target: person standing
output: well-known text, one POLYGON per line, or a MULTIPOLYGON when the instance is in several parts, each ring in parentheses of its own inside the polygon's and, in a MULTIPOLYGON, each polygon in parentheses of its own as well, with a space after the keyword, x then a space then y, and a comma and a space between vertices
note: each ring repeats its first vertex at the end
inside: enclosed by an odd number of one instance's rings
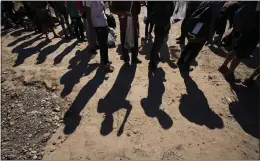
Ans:
POLYGON ((64 33, 65 37, 67 38, 69 33, 70 36, 73 36, 73 33, 70 25, 69 24, 68 8, 66 2, 64 1, 54 1, 52 2, 53 4, 54 10, 56 14, 57 18, 59 18, 59 21, 64 33), (65 25, 66 24, 67 27, 69 31, 68 33, 65 27, 65 25), (65 24, 63 23, 65 22, 65 24))
POLYGON ((157 66, 160 60, 159 53, 161 47, 164 42, 165 37, 167 36, 171 27, 170 19, 174 11, 174 3, 171 1, 157 1, 159 2, 155 2, 154 6, 149 16, 150 16, 150 21, 155 24, 155 27, 154 32, 155 36, 153 45, 150 55, 149 69, 153 70, 157 69, 157 66))
POLYGON ((248 1, 239 9, 235 17, 234 18, 234 25, 233 30, 240 33, 240 35, 237 40, 234 45, 234 49, 228 54, 224 62, 220 67, 218 70, 222 73, 224 74, 227 79, 232 79, 234 75, 234 72, 238 65, 240 64, 241 60, 248 58, 253 52, 257 46, 257 45, 259 41, 259 7, 257 10, 257 1, 248 1), (228 70, 227 66, 230 62, 230 67, 228 70))
POLYGON ((100 63, 102 68, 107 72, 113 72, 114 68, 112 67, 108 57, 108 46, 107 42, 108 36, 108 29, 107 18, 104 11, 104 5, 103 1, 88 1, 84 4, 91 10, 88 10, 90 17, 90 19, 96 32, 98 42, 100 46, 100 55, 101 61, 100 63))
MULTIPOLYGON (((189 40, 188 44, 183 48, 185 49, 181 52, 181 56, 179 59, 177 63, 178 67, 183 71, 191 71, 194 69, 190 67, 191 62, 197 57, 200 51, 206 42, 210 45, 212 43, 212 39, 214 35, 214 30, 215 22, 217 18, 224 3, 225 2, 217 1, 205 1, 200 4, 195 12, 198 13, 201 20, 203 19, 203 23, 202 26, 207 26, 209 27, 202 28, 195 37, 196 37, 195 40, 189 40)), ((190 19, 188 19, 185 25, 185 29, 189 25, 190 19)), ((196 14, 196 18, 198 17, 196 14)))
POLYGON ((129 64, 130 58, 128 53, 128 49, 124 48, 126 33, 127 23, 127 19, 128 15, 131 15, 132 16, 132 20, 134 33, 134 46, 131 50, 132 56, 132 63, 134 64, 138 64, 142 62, 138 59, 138 26, 139 28, 138 15, 140 14, 141 8, 141 2, 133 1, 112 1, 114 2, 110 2, 110 11, 113 13, 118 15, 119 16, 120 28, 121 49, 121 50, 123 57, 125 63, 129 64))
POLYGON ((185 24, 190 17, 200 4, 202 2, 198 1, 188 1, 187 4, 186 14, 185 17, 182 22, 181 27, 181 33, 180 37, 176 38, 177 42, 176 43, 178 44, 185 45, 185 36, 186 34, 184 28, 185 24))
POLYGON ((37 20, 39 23, 42 22, 41 25, 41 29, 44 35, 45 33, 46 37, 46 41, 50 41, 48 34, 48 28, 49 30, 50 28, 54 35, 54 38, 59 38, 59 37, 55 31, 54 28, 54 23, 52 18, 49 12, 48 8, 49 6, 47 2, 45 1, 31 1, 29 3, 33 10, 36 11, 37 15, 37 20))
POLYGON ((84 27, 83 23, 81 19, 81 15, 79 10, 76 8, 75 1, 67 1, 68 5, 68 10, 71 17, 72 23, 74 26, 74 31, 78 40, 81 41, 83 41, 85 37, 84 34, 84 27))
POLYGON ((225 3, 220 12, 220 14, 216 21, 216 23, 215 30, 217 35, 214 41, 217 42, 218 45, 221 45, 221 41, 226 28, 227 20, 229 20, 230 27, 231 29, 233 25, 233 21, 235 14, 235 12, 241 7, 239 2, 233 1, 229 1, 225 3))

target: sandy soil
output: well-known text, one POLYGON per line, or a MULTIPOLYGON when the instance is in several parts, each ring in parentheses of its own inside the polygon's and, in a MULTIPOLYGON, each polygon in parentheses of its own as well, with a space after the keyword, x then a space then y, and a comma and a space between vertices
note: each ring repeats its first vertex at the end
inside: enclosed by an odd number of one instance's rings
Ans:
MULTIPOLYGON (((59 39, 54 39, 48 44, 43 43, 44 37, 19 30, 2 35, 2 72, 12 69, 11 78, 23 78, 27 81, 41 81, 45 83, 47 88, 52 89, 55 94, 63 96, 73 102, 66 114, 68 117, 52 136, 45 147, 43 159, 57 159, 61 160, 70 159, 259 159, 259 96, 256 89, 247 89, 239 83, 231 86, 216 69, 223 61, 226 54, 215 48, 205 46, 198 57, 196 69, 188 76, 181 76, 175 63, 179 56, 180 49, 175 40, 180 34, 180 22, 171 26, 168 43, 161 48, 164 63, 160 63, 159 68, 155 75, 148 75, 148 61, 151 42, 144 46, 140 45, 139 58, 144 62, 140 65, 128 67, 124 66, 117 48, 109 49, 109 57, 115 68, 114 73, 106 74, 98 69, 99 55, 93 56, 86 52, 87 42, 77 44, 75 39, 69 42, 59 39), (59 141, 59 138, 67 138, 63 141, 59 141)), ((256 53, 253 57, 241 64, 236 72, 236 77, 242 80, 249 76, 258 63, 259 58, 256 53)), ((144 35, 143 8, 140 17, 140 39, 144 35)), ((118 37, 119 39, 119 24, 116 16, 118 37)), ((60 104, 60 108, 68 106, 60 104)), ((58 27, 57 32, 62 28, 58 27)))

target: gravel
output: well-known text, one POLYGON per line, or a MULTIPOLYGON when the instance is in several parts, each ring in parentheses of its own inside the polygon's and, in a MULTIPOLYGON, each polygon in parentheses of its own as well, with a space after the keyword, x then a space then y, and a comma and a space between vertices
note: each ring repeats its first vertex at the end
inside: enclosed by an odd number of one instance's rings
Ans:
POLYGON ((60 123, 64 113, 69 106, 69 103, 55 95, 55 94, 41 87, 32 85, 29 86, 17 85, 12 84, 12 81, 4 81, 2 85, 7 83, 9 86, 2 87, 2 93, 1 112, 2 122, 1 155, 1 159, 5 160, 8 159, 19 160, 17 159, 26 160, 32 159, 34 160, 38 159, 42 159, 43 155, 43 149, 46 143, 57 129, 60 123), (61 107, 62 104, 65 107, 61 107))

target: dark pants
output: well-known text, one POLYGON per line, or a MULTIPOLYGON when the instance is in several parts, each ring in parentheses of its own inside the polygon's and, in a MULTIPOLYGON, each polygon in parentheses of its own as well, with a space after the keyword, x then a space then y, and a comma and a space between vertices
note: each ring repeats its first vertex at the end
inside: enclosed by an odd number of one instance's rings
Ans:
POLYGON ((150 63, 157 64, 159 61, 159 52, 162 45, 164 41, 165 36, 167 36, 169 32, 170 28, 170 21, 169 23, 165 25, 159 24, 160 25, 155 24, 155 28, 154 32, 155 36, 153 45, 150 55, 150 63))
POLYGON ((100 46, 100 53, 101 59, 101 63, 105 63, 104 64, 108 63, 109 59, 108 61, 108 47, 107 43, 108 35, 108 28, 107 26, 105 27, 95 27, 97 36, 97 40, 100 46))
POLYGON ((145 38, 149 37, 148 36, 148 33, 150 34, 149 35, 152 33, 154 26, 153 22, 152 24, 151 22, 149 18, 150 17, 147 17, 147 21, 145 27, 145 38), (148 31, 148 27, 149 29, 149 33, 148 31), (150 29, 149 26, 149 24, 150 25, 150 29))
POLYGON ((198 43, 192 42, 187 42, 189 43, 185 46, 183 51, 182 51, 180 59, 178 61, 178 65, 179 63, 181 64, 186 68, 190 67, 191 62, 196 58, 204 45, 206 41, 198 43))
POLYGON ((72 35, 72 30, 70 26, 69 21, 68 13, 64 12, 65 13, 56 12, 56 16, 59 18, 60 22, 60 24, 63 30, 65 35, 67 36, 68 34, 66 30, 65 25, 65 23, 69 31, 69 34, 72 35))
POLYGON ((77 38, 79 39, 83 39, 84 37, 84 25, 81 19, 81 17, 71 17, 73 25, 74 25, 74 31, 76 35, 77 38))
MULTIPOLYGON (((124 60, 124 61, 128 61, 130 60, 128 52, 128 48, 127 50, 124 46, 126 33, 127 23, 127 16, 123 17, 119 17, 120 25, 120 31, 121 45, 121 49, 124 60)), ((139 25, 138 20, 138 16, 132 16, 133 20, 134 32, 134 46, 131 50, 132 56, 132 61, 135 61, 137 59, 138 53, 138 27, 139 25)))

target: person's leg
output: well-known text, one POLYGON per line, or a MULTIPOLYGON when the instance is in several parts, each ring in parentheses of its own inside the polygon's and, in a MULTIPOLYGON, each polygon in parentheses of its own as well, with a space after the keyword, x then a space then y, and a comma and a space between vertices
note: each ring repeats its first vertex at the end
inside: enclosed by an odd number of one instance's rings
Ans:
MULTIPOLYGON (((145 39, 148 39, 148 28, 150 23, 148 22, 146 22, 145 27, 145 39)), ((147 19, 147 21, 148 21, 148 20, 147 19)))
POLYGON ((157 25, 155 25, 155 29, 154 32, 155 36, 153 45, 150 55, 150 62, 149 64, 151 68, 157 68, 157 65, 160 59, 158 54, 160 50, 161 46, 163 43, 165 36, 167 32, 164 29, 165 26, 157 25))
POLYGON ((187 58, 184 62, 184 69, 190 70, 190 66, 192 61, 196 59, 194 58, 196 58, 203 47, 205 43, 205 41, 203 42, 197 43, 193 43, 193 45, 191 47, 190 53, 187 58))
POLYGON ((66 38, 67 36, 68 38, 68 35, 67 31, 65 27, 65 23, 64 18, 60 13, 56 13, 59 15, 57 15, 60 21, 60 24, 62 28, 63 32, 66 38))
POLYGON ((244 84, 248 86, 250 86, 253 82, 255 77, 259 75, 260 73, 260 66, 258 66, 254 71, 249 78, 244 80, 243 84, 244 84))
POLYGON ((103 69, 107 71, 108 72, 113 72, 113 67, 111 66, 110 65, 108 57, 108 47, 107 43, 108 33, 108 27, 99 27, 94 29, 96 29, 98 43, 100 44, 100 52, 101 62, 100 64, 105 68, 103 69))
POLYGON ((78 17, 77 20, 78 27, 79 29, 80 39, 84 40, 84 36, 85 38, 84 33, 84 25, 81 19, 81 17, 78 17))
POLYGON ((69 23, 69 16, 67 12, 65 12, 61 14, 63 15, 63 16, 67 27, 69 32, 70 36, 73 36, 73 32, 69 23))
POLYGON ((227 66, 229 63, 230 62, 234 59, 236 55, 236 51, 232 50, 227 56, 224 62, 219 68, 218 70, 222 73, 226 72, 228 68, 227 67, 227 66))
POLYGON ((193 44, 194 43, 188 42, 186 46, 185 44, 183 51, 182 49, 181 55, 177 63, 177 64, 179 67, 180 69, 182 67, 185 61, 188 56, 189 53, 190 55, 190 51, 192 48, 193 44))
POLYGON ((126 33, 127 21, 127 17, 121 17, 119 18, 120 26, 120 31, 121 47, 121 52, 123 56, 123 60, 124 58, 125 63, 128 63, 130 59, 129 56, 128 51, 129 50, 124 47, 126 33))
POLYGON ((83 18, 83 21, 86 34, 86 38, 88 39, 88 26, 87 19, 85 18, 83 18))
POLYGON ((80 40, 79 27, 79 23, 76 17, 71 17, 72 19, 73 24, 74 28, 74 31, 78 40, 80 40))
POLYGON ((154 24, 150 22, 149 35, 148 36, 152 37, 152 33, 154 26, 154 24))
POLYGON ((97 41, 97 37, 94 27, 91 25, 89 24, 92 24, 91 19, 87 19, 88 25, 88 41, 90 49, 90 51, 96 53, 97 46, 97 42, 95 41, 97 41))

